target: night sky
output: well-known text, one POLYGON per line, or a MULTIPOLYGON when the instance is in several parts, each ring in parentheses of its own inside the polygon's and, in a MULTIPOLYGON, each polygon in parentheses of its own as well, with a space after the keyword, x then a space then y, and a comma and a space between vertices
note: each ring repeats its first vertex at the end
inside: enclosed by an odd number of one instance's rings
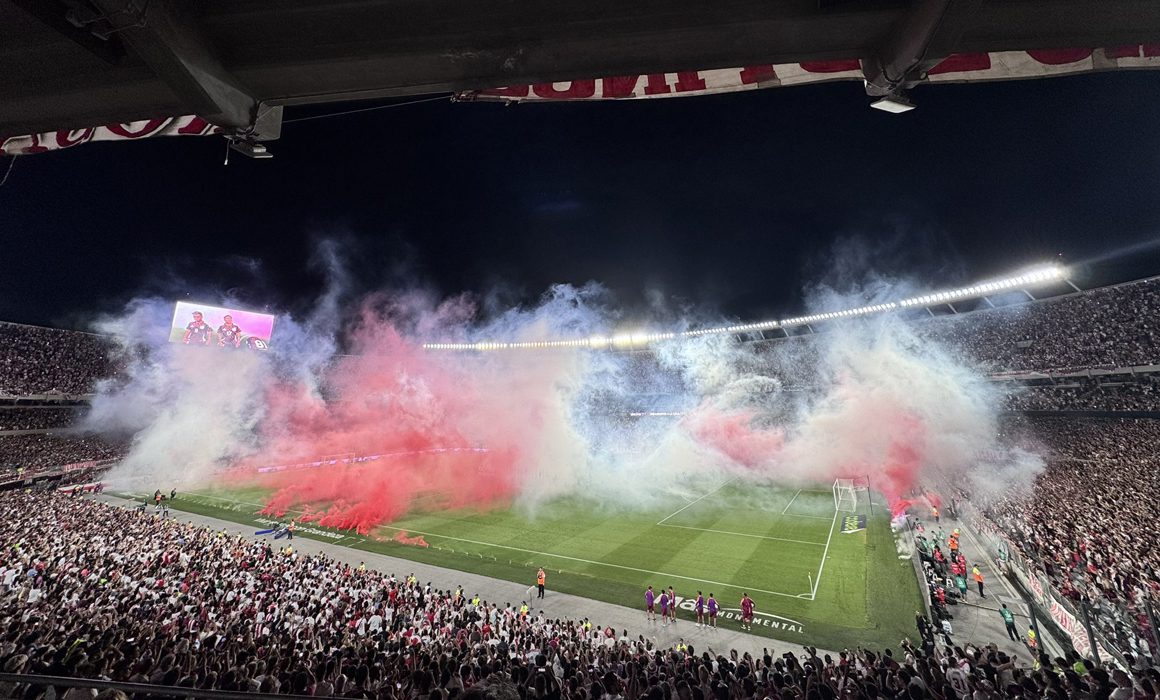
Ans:
MULTIPOLYGON (((1160 257, 1149 243, 1160 238, 1160 74, 1138 72, 1006 83, 922 87, 912 94, 920 109, 901 116, 872 111, 859 83, 768 89, 739 94, 614 103, 521 105, 431 103, 286 125, 272 161, 251 161, 237 153, 223 166, 224 143, 219 137, 157 138, 134 143, 95 144, 19 159, 0 195, 0 320, 83 328, 94 313, 115 311, 136 294, 157 294, 211 301, 228 295, 239 304, 301 314, 320 292, 324 275, 310 263, 321 240, 337 240, 359 289, 425 287, 443 294, 493 294, 503 303, 532 303, 550 283, 600 281, 630 313, 647 317, 650 302, 750 319, 801 312, 803 285, 872 270, 940 288, 1056 258, 1075 264, 1078 281, 1092 283, 1160 273, 1160 257)), ((288 109, 287 119, 366 105, 288 109)))

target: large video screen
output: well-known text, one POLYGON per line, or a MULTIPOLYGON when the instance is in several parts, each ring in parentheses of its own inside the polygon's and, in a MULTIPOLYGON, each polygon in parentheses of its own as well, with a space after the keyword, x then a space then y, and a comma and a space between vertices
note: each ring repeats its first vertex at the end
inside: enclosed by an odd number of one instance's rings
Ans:
POLYGON ((248 311, 184 302, 177 302, 171 328, 170 342, 194 346, 201 346, 232 350, 268 350, 276 316, 248 311))

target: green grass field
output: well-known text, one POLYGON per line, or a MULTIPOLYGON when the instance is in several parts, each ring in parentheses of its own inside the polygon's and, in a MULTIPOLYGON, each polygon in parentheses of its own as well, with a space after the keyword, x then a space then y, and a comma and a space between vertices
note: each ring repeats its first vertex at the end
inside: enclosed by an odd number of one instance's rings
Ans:
MULTIPOLYGON (((736 607, 743 591, 755 599, 760 616, 754 633, 830 649, 859 645, 894 646, 913 629, 913 614, 921 605, 911 563, 898 559, 886 512, 876 506, 863 531, 843 533, 829 490, 778 489, 726 484, 689 500, 677 499, 647 512, 615 510, 579 499, 562 499, 539 508, 533 516, 514 510, 413 513, 365 537, 348 532, 338 544, 532 585, 536 566, 550 570, 550 589, 633 607, 641 607, 645 586, 674 587, 680 597, 692 599, 698 590, 715 593, 725 610, 736 607), (429 549, 388 541, 401 530, 410 536, 422 535, 429 549)), ((246 523, 256 523, 256 512, 268 491, 256 488, 205 489, 179 495, 173 507, 246 523)), ((868 513, 864 496, 858 512, 868 513)))

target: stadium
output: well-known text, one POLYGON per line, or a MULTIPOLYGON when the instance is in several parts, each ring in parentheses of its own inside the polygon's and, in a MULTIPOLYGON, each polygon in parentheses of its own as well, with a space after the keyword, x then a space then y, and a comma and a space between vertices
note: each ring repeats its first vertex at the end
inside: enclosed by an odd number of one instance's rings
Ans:
POLYGON ((1159 3, 1145 0, 734 0, 625 3, 257 0, 0 0, 0 698, 55 700, 346 698, 401 700, 1137 700, 1160 697, 1160 226, 1159 3))
MULTIPOLYGON (((507 341, 493 327, 470 331, 489 340, 404 340, 389 327, 376 329, 360 355, 340 355, 324 369, 318 401, 276 416, 296 430, 271 434, 262 422, 246 428, 269 442, 261 449, 158 464, 148 445, 174 427, 154 416, 136 430, 113 429, 105 419, 125 396, 139 396, 143 365, 178 374, 208 358, 260 379, 280 350, 257 353, 161 344, 142 356, 124 337, 6 324, 1 446, 8 493, 2 502, 11 517, 48 489, 60 504, 43 512, 73 537, 119 537, 103 529, 112 509, 133 521, 124 531, 170 539, 182 517, 235 532, 257 553, 321 543, 337 573, 380 556, 391 568, 434 566, 444 577, 428 595, 448 597, 453 610, 478 593, 459 579, 512 582, 500 600, 476 602, 514 615, 530 599, 534 616, 562 593, 641 612, 645 587, 674 591, 676 620, 663 626, 632 613, 650 645, 717 644, 715 634, 740 635, 742 594, 758 603, 745 634, 809 649, 890 648, 903 638, 924 639, 916 614, 942 643, 941 618, 1002 634, 996 596, 1018 616, 1018 634, 1005 645, 1012 657, 1025 650, 1028 630, 1054 653, 1141 668, 1155 657, 1156 546, 1134 529, 1154 508, 1157 348, 1160 277, 1077 292, 1063 267, 1047 266, 979 284, 825 309, 785 320, 535 339, 551 301, 507 341), (584 468, 558 469, 517 456, 537 448, 554 461, 582 459, 562 446, 513 441, 499 416, 468 445, 464 433, 478 405, 461 415, 441 404, 440 417, 458 428, 401 418, 419 405, 358 404, 384 392, 400 401, 399 373, 366 375, 367 361, 387 357, 421 375, 431 393, 447 380, 454 396, 501 387, 524 403, 570 376, 565 436, 542 401, 530 415, 501 403, 522 425, 533 414, 553 437, 583 440, 584 468), (878 381, 844 354, 851 348, 891 374, 923 411, 948 417, 871 423, 869 430, 897 433, 884 442, 851 434, 862 391, 872 395, 875 414, 906 410, 878 381), (927 425, 938 432, 965 430, 972 441, 991 437, 961 465, 918 436, 927 425), (983 573, 990 596, 984 600, 944 546, 951 531, 973 570, 983 573), (1118 517, 1078 480, 1077 465, 1117 493, 1118 517), (697 597, 712 594, 720 607, 716 630, 698 624, 697 597), (405 428, 359 433, 364 420, 391 421, 405 428), (549 592, 543 603, 533 599, 537 570, 546 572, 549 592), (840 469, 816 453, 841 442, 840 469), (292 414, 306 408, 334 413, 321 423, 292 414), (814 443, 811 432, 844 430, 845 438, 814 443), (467 366, 478 383, 440 373, 467 366), (926 404, 924 373, 941 386, 926 404), (970 432, 975 398, 989 403, 970 432), (273 541, 292 522, 296 539, 273 541)), ((168 417, 184 430, 190 417, 168 417)))

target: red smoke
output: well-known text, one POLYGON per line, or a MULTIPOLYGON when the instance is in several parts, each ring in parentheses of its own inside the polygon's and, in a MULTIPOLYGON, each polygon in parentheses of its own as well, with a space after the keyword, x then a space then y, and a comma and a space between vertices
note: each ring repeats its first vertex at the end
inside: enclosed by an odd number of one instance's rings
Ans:
POLYGON ((408 537, 405 531, 400 530, 391 539, 394 541, 404 545, 417 546, 426 548, 430 546, 424 539, 422 536, 408 537))
POLYGON ((710 407, 702 406, 686 416, 683 421, 685 429, 699 442, 714 448, 736 463, 751 468, 767 463, 781 451, 784 443, 784 431, 779 428, 761 428, 754 425, 756 414, 751 410, 742 410, 730 412, 722 412, 710 407))
POLYGON ((486 395, 463 356, 437 355, 404 340, 392 325, 368 318, 356 336, 357 354, 339 358, 325 377, 328 395, 326 401, 297 383, 281 383, 267 391, 268 412, 261 427, 262 455, 241 466, 252 472, 256 467, 339 457, 340 463, 259 476, 260 481, 277 489, 268 501, 267 510, 278 514, 305 505, 319 508, 302 519, 330 527, 356 530, 362 533, 402 515, 419 499, 429 508, 489 507, 509 502, 520 485, 517 463, 521 436, 495 420, 496 430, 478 432, 472 439, 463 434, 459 426, 484 424, 477 414, 505 411, 505 397, 486 395), (352 456, 390 455, 365 462, 343 463, 352 456), (486 451, 472 440, 486 439, 486 451))
POLYGON ((891 507, 892 515, 905 510, 905 498, 915 486, 922 466, 921 457, 925 441, 926 427, 918 417, 908 414, 902 414, 891 426, 892 431, 882 467, 882 474, 884 478, 875 483, 875 488, 883 493, 891 507))

